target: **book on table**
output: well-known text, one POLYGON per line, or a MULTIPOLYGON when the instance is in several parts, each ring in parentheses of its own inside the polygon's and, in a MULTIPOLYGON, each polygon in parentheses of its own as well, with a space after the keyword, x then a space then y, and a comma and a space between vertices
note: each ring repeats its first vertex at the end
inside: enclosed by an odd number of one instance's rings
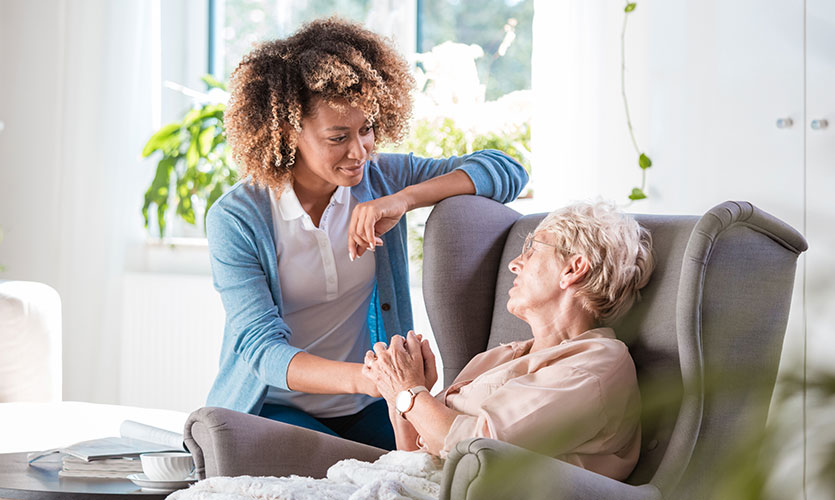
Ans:
POLYGON ((58 477, 109 478, 127 478, 129 475, 143 472, 141 462, 138 458, 126 458, 104 459, 87 461, 70 455, 65 455, 62 459, 62 468, 58 473, 58 477))
POLYGON ((56 453, 65 454, 59 476, 66 477, 126 477, 130 474, 142 471, 138 456, 143 453, 175 451, 185 451, 182 434, 136 422, 126 419, 120 427, 120 437, 108 437, 80 442, 68 446, 28 454, 29 465, 43 457, 56 453))

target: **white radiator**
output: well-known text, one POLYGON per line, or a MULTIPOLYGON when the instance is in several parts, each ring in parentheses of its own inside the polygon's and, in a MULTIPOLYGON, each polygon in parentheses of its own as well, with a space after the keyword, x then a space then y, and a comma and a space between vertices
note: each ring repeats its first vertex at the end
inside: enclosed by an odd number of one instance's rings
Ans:
MULTIPOLYGON (((225 316, 219 296, 213 288, 210 276, 161 273, 127 273, 124 278, 121 351, 120 390, 120 403, 124 405, 166 409, 189 412, 205 405, 206 397, 216 374, 225 316)), ((419 280, 414 280, 411 290, 416 332, 429 339, 437 355, 437 347, 425 312, 419 280)), ((438 373, 443 374, 442 360, 437 356, 438 373)), ((433 389, 433 393, 443 388, 443 379, 433 389)))
POLYGON ((124 405, 168 409, 189 412, 205 405, 206 397, 216 374, 225 316, 219 296, 212 286, 211 277, 162 273, 129 273, 124 276, 120 376, 120 403, 124 405))

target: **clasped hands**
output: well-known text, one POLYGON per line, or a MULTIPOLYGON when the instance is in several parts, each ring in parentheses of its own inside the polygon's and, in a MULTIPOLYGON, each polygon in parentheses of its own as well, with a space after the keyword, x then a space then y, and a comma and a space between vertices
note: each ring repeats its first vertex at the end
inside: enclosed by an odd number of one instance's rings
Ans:
POLYGON ((399 335, 393 336, 388 347, 382 342, 378 342, 373 346, 373 350, 366 353, 362 370, 362 374, 374 382, 381 396, 386 400, 390 407, 394 407, 395 399, 398 393, 416 386, 424 386, 430 389, 434 385, 438 378, 434 355, 431 350, 428 340, 423 339, 410 330, 405 338, 399 335))

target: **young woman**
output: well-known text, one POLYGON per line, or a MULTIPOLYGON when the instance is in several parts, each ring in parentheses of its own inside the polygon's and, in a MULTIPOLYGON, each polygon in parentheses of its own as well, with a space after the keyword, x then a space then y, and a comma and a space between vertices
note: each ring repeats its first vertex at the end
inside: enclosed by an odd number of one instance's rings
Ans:
POLYGON ((388 449, 396 446, 386 405, 375 384, 361 374, 363 357, 373 344, 412 329, 407 265, 405 212, 458 194, 478 194, 503 202, 514 200, 528 179, 520 164, 498 151, 483 151, 460 157, 429 159, 407 155, 374 153, 377 143, 403 139, 411 112, 410 92, 414 83, 407 64, 382 38, 358 25, 336 19, 311 22, 291 37, 262 44, 245 56, 231 77, 231 97, 225 118, 228 141, 243 178, 212 206, 206 220, 214 282, 226 309, 226 323, 218 373, 207 403, 255 414, 388 449))

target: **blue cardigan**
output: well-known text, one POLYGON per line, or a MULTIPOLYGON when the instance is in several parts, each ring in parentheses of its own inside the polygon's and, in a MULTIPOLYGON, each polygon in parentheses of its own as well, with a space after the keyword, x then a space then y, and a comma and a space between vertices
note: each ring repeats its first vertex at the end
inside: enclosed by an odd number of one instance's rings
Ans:
MULTIPOLYGON (((244 180, 238 182, 214 203, 208 213, 206 223, 214 287, 220 293, 226 314, 226 320, 218 374, 208 396, 207 406, 218 406, 255 414, 260 413, 269 385, 287 390, 287 368, 293 356, 301 350, 289 344, 292 333, 282 318, 282 299, 269 189, 244 180)), ((399 154, 381 154, 367 165, 362 181, 351 189, 352 194, 360 203, 395 193, 406 187, 458 169, 467 173, 474 183, 477 194, 505 203, 516 198, 529 178, 523 167, 502 152, 487 150, 463 156, 443 159, 429 159, 399 154)), ((372 344, 395 334, 403 335, 413 327, 409 288, 406 217, 382 237, 385 245, 376 249, 376 286, 369 313, 369 326, 372 344)))

